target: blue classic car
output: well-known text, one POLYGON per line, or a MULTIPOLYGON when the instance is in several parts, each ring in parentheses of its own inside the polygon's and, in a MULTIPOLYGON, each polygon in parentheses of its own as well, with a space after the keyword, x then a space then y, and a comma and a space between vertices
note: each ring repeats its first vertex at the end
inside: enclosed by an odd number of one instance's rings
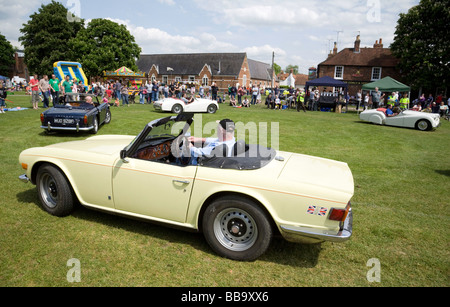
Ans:
POLYGON ((111 113, 109 103, 100 103, 97 96, 86 94, 72 93, 60 98, 60 103, 55 104, 54 107, 45 111, 40 115, 41 121, 41 128, 46 129, 48 132, 53 131, 89 131, 95 135, 98 131, 100 125, 110 123, 111 119, 111 113))

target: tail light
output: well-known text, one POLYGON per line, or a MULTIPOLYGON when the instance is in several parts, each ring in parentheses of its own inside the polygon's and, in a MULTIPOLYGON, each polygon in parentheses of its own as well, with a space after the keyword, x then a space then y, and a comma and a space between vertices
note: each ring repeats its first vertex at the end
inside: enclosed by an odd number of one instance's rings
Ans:
POLYGON ((85 114, 84 119, 84 123, 86 126, 88 122, 88 118, 85 114))
POLYGON ((349 201, 347 205, 344 209, 331 208, 329 216, 329 219, 332 220, 337 221, 344 222, 347 217, 349 210, 350 212, 351 207, 351 203, 349 201))
POLYGON ((42 124, 44 123, 44 115, 42 112, 40 115, 40 119, 42 124))

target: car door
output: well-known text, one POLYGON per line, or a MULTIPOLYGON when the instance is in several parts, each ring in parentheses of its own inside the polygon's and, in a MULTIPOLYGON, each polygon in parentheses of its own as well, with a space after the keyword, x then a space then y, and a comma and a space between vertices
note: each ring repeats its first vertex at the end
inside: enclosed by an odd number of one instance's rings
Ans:
POLYGON ((112 178, 114 201, 116 210, 128 212, 134 214, 165 220, 183 223, 185 222, 192 189, 197 168, 196 166, 182 166, 152 161, 131 158, 127 158, 128 163, 121 159, 118 159, 115 165, 112 178))
POLYGON ((401 127, 404 126, 404 115, 401 113, 398 115, 390 117, 386 117, 385 124, 391 126, 397 126, 401 127))

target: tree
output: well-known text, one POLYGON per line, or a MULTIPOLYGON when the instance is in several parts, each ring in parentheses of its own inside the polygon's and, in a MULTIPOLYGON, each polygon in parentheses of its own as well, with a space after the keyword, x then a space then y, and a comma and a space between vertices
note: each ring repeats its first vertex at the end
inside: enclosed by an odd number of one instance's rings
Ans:
POLYGON ((142 49, 135 43, 135 38, 130 33, 125 26, 106 19, 93 19, 85 28, 78 32, 77 36, 69 42, 70 49, 74 52, 74 56, 82 65, 84 70, 88 76, 102 76, 104 71, 108 71, 115 70, 123 66, 135 71, 137 70, 136 60, 138 59, 142 49))
POLYGON ((405 79, 413 89, 425 88, 429 89, 438 88, 445 88, 449 86, 450 78, 450 33, 448 29, 450 22, 450 8, 448 0, 421 0, 419 5, 413 7, 405 14, 401 14, 396 29, 394 41, 391 46, 392 53, 400 59, 399 67, 405 79))
POLYGON ((288 65, 286 68, 285 73, 290 73, 291 71, 292 69, 293 71, 294 76, 296 74, 298 74, 299 68, 299 66, 297 65, 288 65))
POLYGON ((10 74, 12 66, 13 66, 15 62, 14 57, 15 50, 14 49, 10 42, 0 33, 0 75, 6 76, 6 77, 10 74))
POLYGON ((275 63, 274 62, 273 68, 275 72, 275 75, 277 75, 281 73, 281 66, 275 63))
POLYGON ((61 3, 53 1, 46 5, 41 5, 39 10, 30 16, 30 20, 26 23, 20 31, 23 35, 18 39, 24 47, 25 57, 25 62, 30 72, 41 75, 46 74, 51 74, 53 70, 53 63, 59 61, 70 61, 67 43, 71 38, 75 37, 79 30, 81 30, 84 24, 83 20, 73 20, 69 21, 68 15, 68 11, 61 3))

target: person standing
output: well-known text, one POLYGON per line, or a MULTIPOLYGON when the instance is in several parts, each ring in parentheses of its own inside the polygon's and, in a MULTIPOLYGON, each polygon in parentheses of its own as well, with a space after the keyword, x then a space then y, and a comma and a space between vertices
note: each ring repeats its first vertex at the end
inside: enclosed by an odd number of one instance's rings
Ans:
POLYGON ((407 110, 409 107, 410 101, 408 97, 408 94, 406 93, 405 92, 402 98, 401 98, 399 102, 400 104, 400 109, 405 110, 407 110))
POLYGON ((256 104, 257 100, 258 91, 260 90, 258 88, 255 84, 252 89, 252 98, 251 103, 252 105, 256 104))
POLYGON ((212 96, 211 98, 212 100, 216 100, 217 102, 217 98, 218 88, 214 82, 213 81, 211 88, 211 92, 212 96))
POLYGON ((5 100, 7 96, 7 91, 5 87, 3 87, 3 83, 4 82, 0 81, 0 113, 5 113, 4 108, 6 105, 5 100))
POLYGON ((49 80, 50 89, 53 103, 53 107, 54 105, 59 103, 59 95, 60 89, 59 84, 59 80, 53 73, 52 75, 52 79, 49 80))
POLYGON ((384 96, 384 93, 382 97, 381 93, 378 87, 376 87, 374 92, 372 92, 372 100, 373 108, 376 109, 378 108, 381 100, 384 96))
POLYGON ((129 103, 128 99, 129 95, 128 90, 128 88, 125 83, 121 88, 121 94, 120 92, 122 99, 122 106, 127 105, 127 107, 129 107, 129 103))
POLYGON ((39 95, 39 85, 38 76, 39 75, 35 74, 33 79, 30 80, 29 85, 30 83, 31 95, 31 100, 33 107, 34 110, 38 109, 39 95))
POLYGON ((49 106, 49 102, 50 86, 47 75, 43 75, 45 76, 39 81, 39 88, 42 93, 43 97, 43 106, 44 108, 48 108, 49 106))

